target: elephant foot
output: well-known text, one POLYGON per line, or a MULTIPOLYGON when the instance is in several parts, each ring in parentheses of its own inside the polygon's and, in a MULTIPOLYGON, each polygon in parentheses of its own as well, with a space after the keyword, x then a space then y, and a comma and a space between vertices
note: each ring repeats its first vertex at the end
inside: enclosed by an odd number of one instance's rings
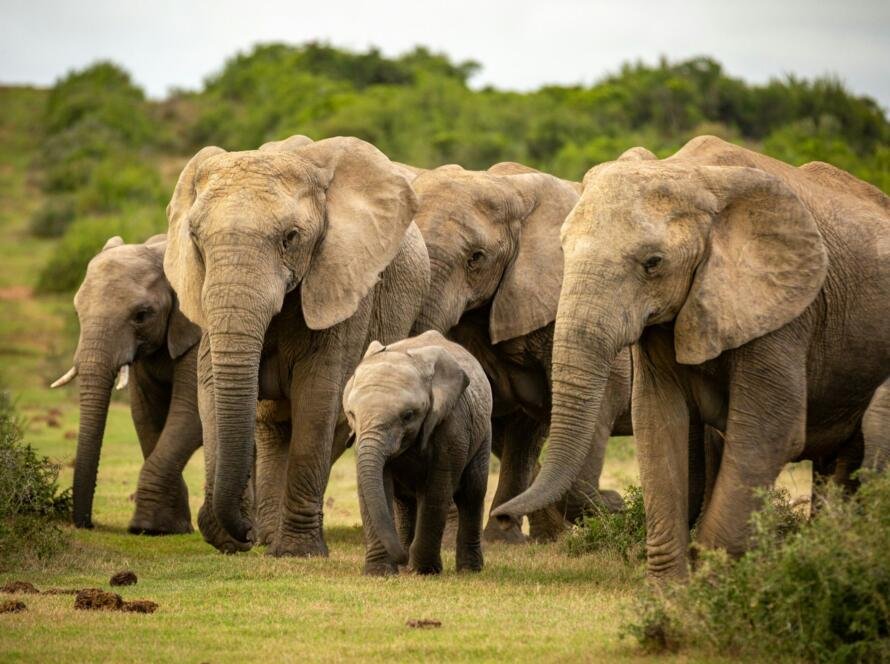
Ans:
POLYGON ((443 567, 441 561, 432 561, 430 562, 410 565, 410 570, 416 574, 421 575, 436 575, 441 574, 443 567))
POLYGON ((457 556, 456 566, 457 572, 480 572, 483 568, 483 555, 481 549, 479 550, 464 553, 457 556))
POLYGON ((276 557, 327 557, 329 553, 328 548, 320 531, 311 533, 279 534, 268 548, 267 554, 276 557))
POLYGON ((503 525, 496 519, 490 517, 483 532, 483 540, 488 543, 523 544, 527 542, 527 537, 521 532, 521 523, 513 520, 507 525, 503 525))
POLYGON ((188 534, 193 532, 193 528, 189 520, 179 519, 168 520, 164 519, 154 519, 141 517, 137 515, 133 517, 127 529, 129 534, 141 535, 158 536, 180 534, 188 534))
POLYGON ((199 529, 205 541, 212 545, 221 552, 227 554, 232 554, 250 550, 253 545, 253 541, 243 542, 237 541, 228 534, 218 523, 215 518, 206 501, 199 511, 198 518, 198 523, 199 529))
POLYGON ((555 541, 566 529, 566 522, 563 516, 558 510, 553 507, 549 507, 528 515, 529 523, 530 539, 536 542, 548 542, 555 541))
POLYGON ((187 534, 193 532, 190 511, 181 509, 171 506, 158 505, 149 500, 141 499, 137 493, 136 502, 136 509, 128 527, 128 533, 142 535, 156 535, 187 534))
POLYGON ((399 574, 399 569, 397 565, 393 563, 375 562, 366 562, 364 567, 363 574, 367 576, 391 576, 399 574))

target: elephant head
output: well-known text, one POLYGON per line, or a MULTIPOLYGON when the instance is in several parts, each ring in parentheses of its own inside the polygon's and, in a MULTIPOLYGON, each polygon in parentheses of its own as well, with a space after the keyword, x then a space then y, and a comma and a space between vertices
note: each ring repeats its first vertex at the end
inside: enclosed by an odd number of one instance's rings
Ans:
POLYGON ((700 139, 669 159, 656 160, 645 150, 630 151, 623 159, 594 167, 585 175, 583 195, 561 228, 566 270, 555 326, 552 373, 552 415, 548 451, 541 473, 527 491, 492 512, 498 517, 523 515, 555 501, 567 490, 586 455, 586 447, 596 423, 610 367, 619 349, 639 341, 648 325, 672 325, 676 363, 697 365, 783 326, 800 315, 816 297, 826 276, 827 253, 814 219, 793 190, 776 177, 750 166, 718 165, 695 156, 700 139))
POLYGON ((415 220, 423 235, 430 256, 431 270, 430 290, 415 327, 415 333, 429 328, 445 333, 455 325, 466 311, 490 304, 489 331, 492 343, 521 336, 552 322, 555 317, 562 278, 563 262, 558 229, 579 197, 576 185, 516 164, 497 164, 486 172, 466 171, 458 166, 445 166, 422 174, 412 183, 420 201, 415 220))
POLYGON ((265 333, 273 317, 281 310, 286 294, 297 289, 305 323, 312 330, 328 329, 352 316, 398 250, 415 210, 415 196, 405 177, 378 149, 356 138, 334 138, 312 143, 300 137, 265 145, 261 150, 229 153, 215 147, 204 148, 193 157, 182 172, 168 208, 170 245, 165 260, 165 272, 179 297, 183 312, 207 333, 215 392, 218 451, 212 501, 217 522, 235 539, 247 542, 250 527, 240 514, 240 500, 249 479, 258 389, 258 370, 265 333))
POLYGON ((201 331, 186 319, 179 310, 176 297, 163 272, 163 258, 167 243, 164 235, 157 235, 143 244, 126 245, 120 237, 110 237, 101 252, 90 261, 84 281, 73 300, 80 324, 80 334, 72 368, 52 385, 57 388, 78 376, 80 397, 80 419, 73 486, 74 522, 78 527, 91 527, 91 512, 103 435, 112 386, 117 374, 119 389, 126 385, 129 365, 135 360, 166 348, 172 358, 177 358, 198 342, 201 331))
MULTIPOLYGON (((371 522, 370 527, 380 539, 393 561, 405 565, 407 557, 399 541, 387 500, 384 485, 385 463, 414 447, 422 455, 427 454, 430 438, 436 428, 450 412, 469 384, 469 377, 450 353, 438 344, 404 349, 388 348, 375 341, 371 343, 363 359, 344 389, 343 405, 356 447, 358 487, 371 522)), ((428 336, 431 342, 445 340, 436 331, 429 331, 419 339, 428 336)))

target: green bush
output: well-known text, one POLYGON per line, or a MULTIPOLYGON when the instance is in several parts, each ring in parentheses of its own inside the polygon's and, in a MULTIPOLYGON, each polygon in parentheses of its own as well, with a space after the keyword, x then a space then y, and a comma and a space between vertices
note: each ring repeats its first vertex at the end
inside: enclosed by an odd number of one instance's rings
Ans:
POLYGON ((735 562, 722 552, 703 552, 688 585, 650 592, 641 602, 629 631, 648 649, 672 649, 692 645, 722 653, 774 661, 781 657, 823 662, 887 661, 890 654, 890 474, 867 479, 854 497, 846 498, 837 490, 831 490, 811 521, 804 523, 783 501, 771 502, 753 518, 752 550, 735 562))
POLYGON ((596 513, 585 518, 582 524, 574 526, 565 541, 565 545, 570 555, 580 555, 603 551, 611 551, 617 553, 627 562, 637 562, 645 558, 645 548, 646 528, 642 489, 637 486, 629 486, 624 497, 625 505, 623 510, 610 513, 604 505, 595 505, 596 513))
POLYGON ((29 224, 30 232, 35 236, 45 238, 61 236, 76 216, 76 208, 73 195, 59 195, 48 197, 32 217, 29 224))
POLYGON ((59 468, 44 457, 39 457, 32 448, 23 442, 23 428, 16 414, 8 394, 0 391, 0 572, 27 557, 45 558, 59 551, 66 544, 67 536, 57 523, 71 515, 71 491, 59 492, 57 482, 59 468))
POLYGON ((81 283, 86 272, 87 263, 95 256, 110 237, 120 235, 128 243, 143 242, 151 236, 166 231, 166 219, 162 207, 125 209, 114 216, 90 217, 79 219, 70 225, 40 273, 36 291, 43 293, 60 293, 74 291, 81 283))

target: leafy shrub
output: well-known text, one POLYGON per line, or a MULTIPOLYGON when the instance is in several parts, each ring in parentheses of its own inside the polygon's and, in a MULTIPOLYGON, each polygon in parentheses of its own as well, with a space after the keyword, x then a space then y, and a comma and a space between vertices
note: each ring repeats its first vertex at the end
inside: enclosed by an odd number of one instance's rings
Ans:
POLYGON ((753 543, 751 550, 736 562, 720 551, 702 552, 700 564, 687 585, 652 592, 641 601, 638 615, 629 630, 647 648, 660 649, 694 645, 721 652, 769 660, 785 657, 824 662, 887 661, 890 650, 890 474, 866 480, 856 495, 846 500, 838 490, 830 490, 814 517, 806 524, 788 507, 772 502, 752 519, 753 543))
POLYGON ((612 551, 619 554, 626 562, 637 562, 645 558, 645 546, 646 528, 642 489, 637 486, 629 486, 624 497, 625 505, 623 510, 610 513, 604 505, 595 505, 596 513, 585 518, 582 524, 574 526, 565 541, 566 548, 570 555, 581 555, 601 551, 612 551))
POLYGON ((30 232, 35 236, 44 238, 61 236, 76 216, 75 202, 72 195, 58 195, 47 198, 39 209, 35 212, 30 221, 30 232))
POLYGON ((0 391, 0 571, 26 556, 48 557, 63 547, 67 537, 57 522, 71 514, 70 491, 59 493, 57 483, 59 468, 44 457, 39 457, 31 447, 24 443, 22 427, 7 393, 0 391))
POLYGON ((126 208, 115 216, 81 218, 71 224, 54 250, 39 276, 37 287, 38 292, 47 293, 59 293, 72 291, 80 285, 85 274, 87 265, 111 236, 120 235, 128 243, 143 242, 152 235, 165 231, 166 223, 163 208, 126 208))

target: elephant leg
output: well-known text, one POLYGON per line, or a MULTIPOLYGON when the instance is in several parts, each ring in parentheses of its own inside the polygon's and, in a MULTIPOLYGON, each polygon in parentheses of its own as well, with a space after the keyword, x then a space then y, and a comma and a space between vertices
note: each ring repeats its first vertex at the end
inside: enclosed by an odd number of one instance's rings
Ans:
POLYGON ((202 429, 198 413, 196 382, 196 350, 192 349, 174 368, 173 387, 165 424, 156 446, 144 463, 140 476, 136 499, 136 510, 129 528, 130 532, 153 534, 192 533, 191 516, 187 487, 182 475, 186 465, 202 441, 202 429))
POLYGON ((288 448, 291 437, 291 428, 289 403, 265 401, 258 404, 255 434, 256 450, 254 482, 255 528, 256 540, 258 544, 267 545, 271 543, 279 527, 286 476, 288 448), (282 408, 286 409, 285 418, 280 417, 282 408))
POLYGON ((415 536, 409 551, 409 567, 418 574, 439 574, 442 570, 441 550, 443 537, 449 510, 453 501, 452 491, 453 483, 449 473, 438 469, 431 473, 424 491, 418 495, 418 513, 415 536))
MULTIPOLYGON (((517 411, 492 421, 492 447, 501 449, 498 483, 491 510, 523 492, 530 485, 537 466, 537 460, 544 442, 543 426, 523 411, 517 411)), ((487 542, 523 543, 527 540, 522 531, 521 519, 512 520, 508 526, 503 525, 496 520, 489 518, 483 536, 487 542)), ((544 522, 549 520, 546 516, 536 513, 536 517, 543 517, 544 522)))
POLYGON ((456 549, 456 571, 480 571, 483 566, 483 557, 481 537, 484 514, 484 500, 487 487, 488 467, 488 452, 483 448, 474 457, 463 473, 459 489, 454 498, 459 515, 456 549))
MULTIPOLYGON (((197 381, 198 409, 202 430, 205 464, 205 491, 204 502, 198 512, 198 527, 204 539, 223 553, 233 553, 247 550, 251 547, 251 543, 243 543, 231 538, 219 524, 214 514, 212 499, 214 489, 218 446, 213 379, 208 335, 204 334, 199 345, 197 365, 197 381)), ((250 514, 249 501, 245 500, 243 510, 250 514)))
MULTIPOLYGON (((399 571, 396 563, 392 561, 381 540, 374 532, 370 526, 371 518, 362 493, 359 488, 359 500, 363 526, 363 532, 365 543, 365 561, 363 574, 371 576, 380 576, 397 575, 399 571)), ((394 503, 398 505, 400 501, 394 501, 394 491, 392 474, 388 469, 384 469, 383 482, 388 508, 392 514, 394 503)))
POLYGON ((340 376, 344 374, 339 358, 325 354, 314 359, 310 366, 294 368, 291 390, 291 410, 292 431, 287 462, 284 501, 279 529, 269 550, 270 555, 311 557, 328 555, 328 549, 323 536, 323 498, 329 477, 334 436, 340 410, 342 393, 340 376))
POLYGON ((697 530, 697 540, 702 546, 725 549, 732 555, 741 555, 748 547, 750 514, 761 505, 755 489, 768 489, 773 486, 787 459, 795 457, 804 444, 806 409, 806 390, 805 352, 802 344, 786 343, 782 334, 774 333, 755 340, 736 351, 731 374, 729 406, 723 455, 711 498, 697 530))
MULTIPOLYGON (((672 340, 668 340, 670 347, 667 353, 634 345, 633 421, 646 518, 647 564, 649 574, 657 580, 682 578, 688 576, 687 553, 689 539, 688 518, 689 462, 688 458, 689 410, 679 379, 664 359, 673 357, 672 340)), ((666 340, 655 338, 653 346, 666 340)))
POLYGON ((395 487, 395 521, 400 543, 404 551, 408 551, 414 538, 417 518, 417 502, 415 496, 406 491, 399 490, 398 486, 395 487))

